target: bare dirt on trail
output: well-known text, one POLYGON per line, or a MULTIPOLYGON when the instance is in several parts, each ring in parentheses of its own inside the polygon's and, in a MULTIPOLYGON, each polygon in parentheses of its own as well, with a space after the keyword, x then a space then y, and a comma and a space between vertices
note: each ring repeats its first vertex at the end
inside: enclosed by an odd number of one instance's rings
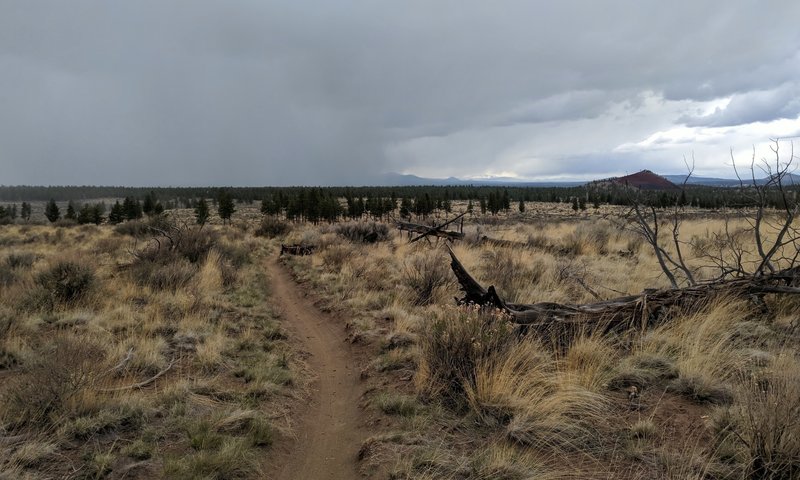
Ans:
POLYGON ((356 360, 350 351, 343 325, 335 319, 319 311, 303 293, 279 261, 268 261, 268 270, 271 281, 271 293, 274 306, 281 312, 284 326, 299 340, 302 349, 309 354, 308 365, 315 375, 308 404, 299 407, 294 412, 298 420, 295 430, 295 438, 289 448, 275 478, 282 480, 306 479, 311 480, 347 480, 359 478, 356 468, 357 452, 365 437, 359 427, 361 423, 361 411, 359 407, 362 392, 356 360))

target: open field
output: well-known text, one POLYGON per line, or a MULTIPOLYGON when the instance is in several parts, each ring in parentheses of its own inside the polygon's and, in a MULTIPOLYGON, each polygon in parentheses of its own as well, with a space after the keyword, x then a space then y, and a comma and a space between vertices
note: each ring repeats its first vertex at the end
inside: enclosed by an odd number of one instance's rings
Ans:
POLYGON ((208 478, 261 477, 272 441, 290 432, 289 406, 305 389, 302 361, 287 347, 285 333, 267 299, 270 285, 261 265, 272 251, 264 241, 235 228, 214 230, 211 226, 184 238, 181 247, 170 252, 141 237, 118 233, 111 227, 84 226, 68 228, 14 225, 2 227, 0 265, 0 413, 2 420, 0 467, 6 478, 102 478, 108 475, 130 478, 208 478))
MULTIPOLYGON (((307 226, 292 231, 288 241, 316 244, 320 249, 311 256, 289 258, 297 278, 323 298, 324 305, 350 318, 352 341, 376 346, 367 375, 376 386, 369 398, 369 409, 388 415, 385 427, 362 445, 362 470, 385 469, 388 478, 672 478, 796 478, 800 473, 800 425, 793 419, 800 408, 800 363, 796 355, 800 333, 800 303, 796 300, 766 296, 767 312, 743 299, 716 297, 689 310, 677 308, 664 314, 655 328, 613 335, 579 332, 569 339, 539 338, 531 334, 522 339, 502 315, 454 305, 457 288, 443 244, 409 243, 405 237, 390 231, 386 239, 373 244, 343 243, 336 228, 307 226)), ((552 302, 579 304, 669 286, 649 246, 640 237, 597 216, 573 220, 473 219, 465 230, 467 240, 455 243, 454 253, 482 285, 494 285, 507 301, 519 303, 552 302), (478 241, 484 235, 526 245, 522 247, 497 246, 478 241)), ((700 245, 720 232, 740 225, 712 217, 685 221, 680 233, 700 245)), ((700 279, 717 274, 694 250, 686 258, 700 279)))
MULTIPOLYGON (((455 304, 458 288, 444 242, 408 242, 407 236, 381 223, 289 224, 272 219, 259 229, 260 214, 242 206, 229 225, 186 227, 172 240, 127 222, 117 226, 6 225, 0 228, 0 466, 7 478, 293 478, 292 468, 328 478, 348 478, 348 470, 366 478, 537 479, 566 478, 698 479, 797 478, 800 473, 800 302, 790 297, 765 296, 763 305, 743 298, 715 297, 695 306, 664 311, 655 326, 607 334, 577 329, 567 339, 522 335, 503 312, 455 304), (313 256, 283 256, 282 266, 275 264, 279 243, 315 245, 313 256), (316 316, 323 327, 297 323, 316 316), (298 284, 290 283, 281 267, 292 273, 298 284)), ((453 252, 482 285, 493 285, 507 302, 581 304, 671 286, 658 266, 651 246, 621 224, 618 206, 576 213, 565 204, 529 204, 523 213, 469 216, 453 252)), ((748 225, 695 210, 681 226, 681 234, 696 246, 709 244, 717 233, 748 225)), ((686 262, 701 280, 716 275, 700 248, 686 248, 686 262)), ((166 216, 189 222, 191 210, 176 210, 166 216)))

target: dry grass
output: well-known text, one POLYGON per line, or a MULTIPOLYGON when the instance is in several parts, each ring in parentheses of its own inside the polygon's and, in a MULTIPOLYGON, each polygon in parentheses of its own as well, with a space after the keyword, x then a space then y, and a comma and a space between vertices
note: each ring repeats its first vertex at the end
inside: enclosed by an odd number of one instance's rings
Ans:
MULTIPOLYGON (((401 236, 373 246, 332 242, 326 228, 306 227, 293 230, 292 239, 316 238, 321 246, 318 256, 288 259, 296 274, 322 293, 327 307, 347 313, 360 338, 379 347, 370 369, 382 380, 375 406, 395 419, 396 432, 376 439, 368 451, 364 462, 395 462, 394 478, 733 478, 790 478, 797 475, 794 412, 793 393, 800 383, 796 358, 785 346, 799 346, 797 301, 767 299, 772 313, 764 317, 745 300, 719 298, 693 310, 663 312, 660 327, 623 336, 577 336, 564 343, 520 337, 492 315, 453 307, 454 284, 442 280, 448 260, 436 245, 407 245, 401 236), (491 460, 477 454, 481 450, 492 451, 491 460), (728 420, 711 422, 725 411, 728 420), (413 370, 413 385, 405 383, 413 370), (779 376, 774 366, 783 361, 779 376), (779 401, 782 408, 766 408, 779 401), (417 395, 417 406, 408 395, 417 395)), ((632 233, 586 214, 558 210, 550 221, 535 204, 522 215, 480 217, 466 230, 467 240, 453 246, 458 257, 483 285, 494 285, 507 301, 581 303, 657 288, 668 287, 650 248, 632 233), (483 236, 516 242, 524 247, 494 246, 478 241, 483 236), (594 289, 593 294, 576 277, 594 289)), ((744 223, 702 218, 685 222, 680 232, 700 244, 744 223)), ((695 256, 698 251, 686 252, 689 263, 705 278, 715 273, 695 256)))
POLYGON ((0 228, 0 242, 12 249, 0 256, 0 469, 10 478, 62 478, 79 471, 84 478, 124 477, 151 478, 261 478, 267 448, 288 426, 267 418, 287 409, 292 384, 304 385, 297 360, 288 348, 267 302, 267 282, 259 265, 274 245, 231 227, 185 231, 181 245, 169 251, 148 240, 146 228, 131 224, 124 227, 95 227, 7 226, 0 228), (239 374, 243 371, 250 372, 246 382, 239 374))

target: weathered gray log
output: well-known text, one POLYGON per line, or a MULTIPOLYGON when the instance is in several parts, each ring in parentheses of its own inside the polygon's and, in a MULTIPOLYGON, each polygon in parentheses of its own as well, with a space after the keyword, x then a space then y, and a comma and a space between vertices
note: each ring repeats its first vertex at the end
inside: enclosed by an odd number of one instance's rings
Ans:
POLYGON ((281 244, 280 255, 286 254, 295 255, 301 256, 310 255, 314 252, 315 246, 311 245, 297 244, 293 245, 289 245, 281 244))
POLYGON ((438 237, 439 238, 444 238, 448 240, 459 240, 464 238, 464 234, 460 232, 442 230, 430 232, 433 227, 407 222, 396 222, 397 229, 401 231, 407 231, 412 233, 421 234, 438 237))
POLYGON ((396 224, 398 229, 402 231, 407 231, 420 234, 408 243, 413 243, 429 236, 434 236, 438 238, 444 238, 451 241, 464 238, 463 232, 447 231, 444 228, 466 215, 466 212, 458 215, 452 219, 440 225, 427 226, 405 222, 397 222, 396 224))
POLYGON ((658 320, 658 313, 666 308, 692 306, 719 294, 744 297, 759 296, 767 293, 784 294, 800 294, 800 267, 795 267, 771 274, 755 277, 735 278, 683 288, 647 291, 637 295, 625 296, 593 303, 575 305, 546 302, 531 304, 520 304, 506 303, 491 285, 485 289, 467 272, 450 247, 451 267, 465 296, 457 301, 462 304, 470 303, 497 308, 508 314, 512 322, 537 330, 563 333, 565 326, 592 330, 617 331, 647 327, 658 320))

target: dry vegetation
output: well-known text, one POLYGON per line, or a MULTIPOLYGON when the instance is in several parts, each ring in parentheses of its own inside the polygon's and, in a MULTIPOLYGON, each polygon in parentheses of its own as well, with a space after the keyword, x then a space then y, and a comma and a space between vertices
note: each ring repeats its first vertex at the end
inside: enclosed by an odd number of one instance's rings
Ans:
MULTIPOLYGON (((365 416, 374 434, 360 446, 359 467, 368 477, 398 479, 791 479, 800 477, 800 303, 795 299, 766 296, 766 306, 738 298, 712 298, 693 309, 671 309, 654 328, 606 335, 580 330, 567 339, 523 335, 502 312, 455 306, 458 288, 442 243, 414 243, 382 223, 354 222, 336 225, 287 224, 277 219, 252 217, 224 227, 208 226, 201 230, 156 224, 162 235, 140 222, 98 227, 3 226, 0 235, 0 478, 268 478, 272 440, 290 433, 290 402, 301 397, 308 378, 269 305, 269 282, 261 267, 281 243, 317 246, 313 255, 284 260, 307 289, 319 293, 321 306, 347 319, 350 340, 371 354, 361 374, 368 384, 365 416)), ((509 303, 584 303, 671 285, 658 266, 651 246, 613 221, 621 211, 607 208, 586 213, 529 203, 524 214, 470 217, 465 239, 453 246, 457 256, 482 285, 493 285, 509 303)), ((702 257, 726 234, 748 226, 698 212, 680 228, 695 247, 683 252, 700 279, 716 276, 715 266, 702 257)), ((746 246, 746 233, 736 239, 746 246)))
MULTIPOLYGON (((746 299, 715 297, 690 309, 675 308, 663 314, 658 326, 642 331, 602 335, 579 331, 567 340, 521 335, 502 313, 454 305, 457 288, 443 244, 409 243, 397 232, 384 241, 364 243, 333 227, 295 227, 286 242, 318 245, 314 256, 287 259, 297 276, 323 295, 325 305, 350 319, 351 341, 373 346, 375 357, 363 374, 375 387, 368 404, 387 426, 363 444, 360 456, 363 470, 394 478, 508 479, 591 478, 738 479, 755 478, 788 479, 800 477, 800 362, 796 354, 800 338, 800 303, 795 299, 766 296, 766 307, 746 299)), ((465 239, 453 248, 464 265, 484 285, 492 285, 509 302, 584 303, 669 286, 650 247, 639 236, 603 218, 543 219, 529 213, 527 218, 473 218, 465 239), (482 236, 511 241, 506 245, 481 242, 482 236)), ((733 231, 738 224, 700 215, 682 224, 681 234, 698 245, 718 239, 720 232, 733 231)), ((697 250, 683 254, 700 279, 717 274, 697 250)))
POLYGON ((273 245, 237 227, 176 227, 167 221, 157 225, 161 235, 135 221, 116 227, 63 227, 11 225, 0 228, 0 468, 0 478, 262 478, 272 440, 288 431, 288 403, 304 386, 302 367, 286 344, 284 334, 267 302, 268 282, 260 265, 273 251, 273 245))

